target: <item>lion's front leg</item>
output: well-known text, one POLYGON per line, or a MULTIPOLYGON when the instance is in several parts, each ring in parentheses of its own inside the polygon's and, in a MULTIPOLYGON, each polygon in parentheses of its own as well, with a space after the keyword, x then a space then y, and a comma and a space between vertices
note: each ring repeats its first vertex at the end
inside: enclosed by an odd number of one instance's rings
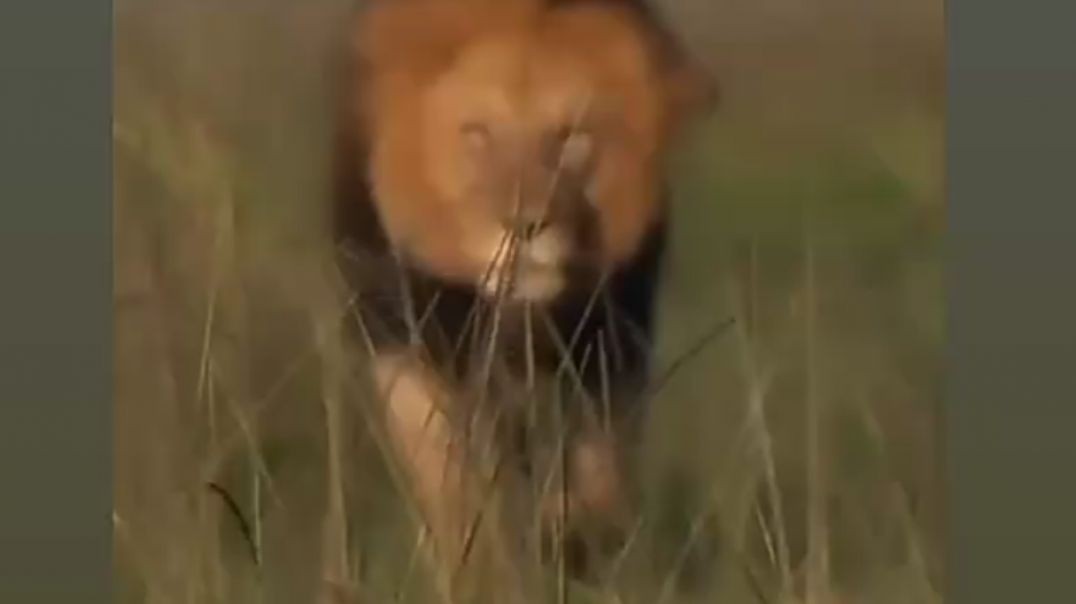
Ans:
POLYGON ((461 556, 466 534, 469 482, 463 463, 462 444, 452 427, 448 417, 449 393, 431 369, 405 354, 382 354, 375 358, 373 369, 376 387, 383 403, 386 428, 394 452, 409 480, 415 501, 423 515, 439 557, 443 559, 457 559, 461 556))
POLYGON ((494 602, 520 602, 522 583, 514 564, 517 560, 514 550, 497 532, 497 515, 489 496, 494 485, 483 479, 483 460, 467 454, 469 449, 483 449, 466 440, 467 435, 450 414, 453 393, 432 368, 408 354, 380 354, 374 359, 373 370, 376 385, 384 405, 385 424, 395 455, 402 465, 432 541, 434 566, 441 588, 457 594, 477 589, 495 596, 494 602))

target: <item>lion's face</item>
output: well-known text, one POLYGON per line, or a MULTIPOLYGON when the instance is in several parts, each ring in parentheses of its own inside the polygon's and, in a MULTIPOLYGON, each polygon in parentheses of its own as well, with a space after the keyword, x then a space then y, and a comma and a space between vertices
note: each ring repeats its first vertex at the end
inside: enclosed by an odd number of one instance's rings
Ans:
POLYGON ((599 271, 629 260, 659 213, 660 155, 678 110, 671 79, 662 71, 644 31, 623 14, 610 9, 589 7, 517 13, 485 29, 474 25, 451 44, 433 44, 445 57, 414 54, 411 62, 373 63, 373 179, 380 209, 391 237, 420 262, 449 279, 472 281, 515 268, 518 297, 544 301, 563 290, 568 263, 588 263, 599 271))

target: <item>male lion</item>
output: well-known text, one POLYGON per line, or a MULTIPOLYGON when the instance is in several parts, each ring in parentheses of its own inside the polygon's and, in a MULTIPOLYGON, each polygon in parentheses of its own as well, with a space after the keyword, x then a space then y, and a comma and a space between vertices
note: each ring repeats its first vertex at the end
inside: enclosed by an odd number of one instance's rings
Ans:
POLYGON ((568 452, 560 457, 562 489, 541 489, 560 517, 613 519, 624 504, 620 443, 630 437, 630 417, 647 378, 654 296, 667 223, 661 161, 681 126, 712 103, 712 85, 641 3, 624 0, 399 0, 377 3, 364 12, 357 27, 354 78, 346 96, 339 138, 335 226, 344 268, 357 295, 362 335, 374 348, 373 373, 385 405, 387 427, 442 556, 453 561, 463 555, 479 504, 476 493, 484 457, 469 461, 480 433, 495 439, 498 476, 506 464, 533 473, 532 428, 550 417, 568 452), (542 382, 551 382, 553 395, 538 396, 542 382))

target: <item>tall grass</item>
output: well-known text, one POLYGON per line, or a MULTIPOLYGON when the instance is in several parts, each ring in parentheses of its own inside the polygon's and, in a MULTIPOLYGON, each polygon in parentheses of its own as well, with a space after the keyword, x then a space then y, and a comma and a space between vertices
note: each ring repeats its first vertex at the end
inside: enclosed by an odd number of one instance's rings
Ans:
MULTIPOLYGON (((651 406, 640 456, 641 508, 625 543, 595 583, 574 583, 532 551, 518 569, 534 602, 928 603, 942 600, 945 572, 938 425, 943 319, 940 283, 941 187, 940 8, 925 0, 867 10, 854 3, 826 0, 804 12, 791 4, 681 3, 670 10, 722 77, 725 103, 716 117, 697 132, 674 168, 674 236, 661 303, 658 372, 671 368, 651 406)), ((341 295, 322 226, 326 130, 322 62, 349 6, 345 0, 306 2, 230 0, 127 0, 117 4, 115 151, 116 470, 114 523, 119 602, 440 602, 448 598, 423 558, 425 531, 380 428, 361 349, 338 333, 351 301, 341 295)), ((493 589, 494 572, 477 572, 477 590, 493 589)))

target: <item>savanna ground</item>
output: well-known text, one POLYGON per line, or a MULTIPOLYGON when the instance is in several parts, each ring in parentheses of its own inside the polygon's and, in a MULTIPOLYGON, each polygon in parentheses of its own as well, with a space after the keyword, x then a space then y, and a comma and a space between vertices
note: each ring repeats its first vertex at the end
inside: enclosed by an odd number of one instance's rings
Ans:
MULTIPOLYGON (((665 2, 673 21, 721 77, 725 97, 720 112, 696 131, 675 166, 675 231, 661 307, 658 367, 676 367, 653 405, 641 456, 642 509, 630 542, 605 582, 568 587, 573 602, 940 603, 945 581, 943 474, 939 447, 943 330, 941 237, 944 225, 942 5, 939 0, 915 0, 868 6, 846 0, 695 1, 665 2), (712 327, 731 317, 735 326, 697 346, 712 327)), ((436 601, 416 554, 417 526, 381 447, 361 375, 335 329, 342 312, 320 227, 326 145, 323 59, 349 0, 118 0, 116 7, 115 96, 115 541, 118 602, 207 603, 350 601, 379 603, 436 601)))

